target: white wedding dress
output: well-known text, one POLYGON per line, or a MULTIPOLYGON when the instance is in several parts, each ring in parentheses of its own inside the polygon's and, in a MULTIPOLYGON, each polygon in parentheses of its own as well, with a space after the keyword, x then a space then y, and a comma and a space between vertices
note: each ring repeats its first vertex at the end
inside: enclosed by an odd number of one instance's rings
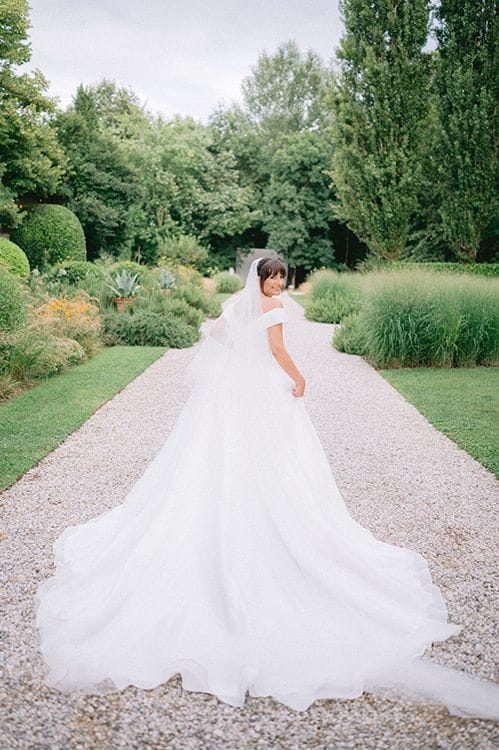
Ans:
POLYGON ((131 686, 154 688, 180 672, 184 690, 208 692, 234 706, 244 706, 246 696, 269 696, 301 712, 318 698, 353 698, 367 691, 388 697, 443 704, 456 715, 499 719, 499 686, 439 665, 421 656, 427 647, 460 631, 460 626, 449 623, 442 594, 432 582, 426 560, 415 551, 383 543, 350 517, 302 399, 291 395, 292 382, 271 355, 266 328, 286 321, 285 309, 278 308, 262 314, 254 262, 246 286, 213 325, 189 369, 192 391, 163 447, 120 505, 81 525, 68 527, 55 542, 56 574, 39 585, 36 595, 36 617, 47 685, 64 692, 105 693, 131 686))

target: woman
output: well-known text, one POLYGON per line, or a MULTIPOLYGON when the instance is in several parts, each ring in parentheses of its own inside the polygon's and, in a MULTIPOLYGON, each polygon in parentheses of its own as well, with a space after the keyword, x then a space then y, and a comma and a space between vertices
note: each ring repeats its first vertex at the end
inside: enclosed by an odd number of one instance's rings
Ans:
POLYGON ((432 582, 426 561, 417 552, 380 542, 349 515, 303 401, 305 381, 282 342, 286 313, 279 297, 286 268, 276 259, 259 259, 252 263, 244 289, 228 301, 222 315, 213 323, 188 370, 192 391, 163 447, 120 505, 81 525, 67 528, 53 545, 58 569, 53 577, 40 584, 36 596, 37 622, 46 670, 46 684, 65 692, 104 693, 132 685, 151 689, 180 672, 185 690, 209 692, 235 707, 244 705, 246 694, 271 697, 297 710, 305 710, 316 698, 353 698, 367 691, 393 698, 401 697, 443 704, 455 715, 498 718, 499 687, 420 657, 427 647, 460 631, 460 626, 449 623, 442 594, 432 582))

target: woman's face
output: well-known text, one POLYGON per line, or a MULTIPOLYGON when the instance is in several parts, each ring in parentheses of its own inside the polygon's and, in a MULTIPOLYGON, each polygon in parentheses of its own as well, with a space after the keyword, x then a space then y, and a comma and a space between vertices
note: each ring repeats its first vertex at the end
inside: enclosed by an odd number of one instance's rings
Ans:
POLYGON ((263 284, 263 294, 266 296, 270 296, 279 295, 282 290, 284 282, 284 277, 281 273, 276 273, 267 277, 263 284))

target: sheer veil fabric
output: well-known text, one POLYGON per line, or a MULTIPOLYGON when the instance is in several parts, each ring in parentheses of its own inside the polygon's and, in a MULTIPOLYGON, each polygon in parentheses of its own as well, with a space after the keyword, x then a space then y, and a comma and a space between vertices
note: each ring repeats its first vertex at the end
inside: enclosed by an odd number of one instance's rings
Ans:
POLYGON ((350 516, 302 399, 292 396, 293 383, 271 354, 266 328, 288 322, 284 306, 263 313, 256 260, 251 267, 245 288, 230 299, 205 336, 188 369, 190 394, 164 445, 120 505, 80 525, 67 527, 54 543, 56 574, 39 584, 34 601, 45 684, 62 692, 105 694, 133 685, 145 689, 154 688, 180 672, 184 690, 207 692, 236 707, 244 706, 246 696, 270 696, 297 711, 304 711, 318 698, 354 698, 367 691, 383 696, 445 705, 451 713, 464 717, 499 718, 499 685, 435 663, 423 654, 434 641, 442 641, 461 631, 458 625, 449 623, 444 598, 432 581, 426 560, 416 551, 380 542, 350 516))

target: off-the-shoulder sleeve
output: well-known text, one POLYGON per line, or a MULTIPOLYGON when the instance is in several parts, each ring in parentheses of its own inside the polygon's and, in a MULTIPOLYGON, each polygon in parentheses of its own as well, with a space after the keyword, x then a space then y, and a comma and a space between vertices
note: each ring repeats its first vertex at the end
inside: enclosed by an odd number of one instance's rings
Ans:
POLYGON ((268 311, 262 315, 262 322, 265 328, 280 323, 287 323, 287 316, 284 308, 280 307, 276 307, 268 311))

